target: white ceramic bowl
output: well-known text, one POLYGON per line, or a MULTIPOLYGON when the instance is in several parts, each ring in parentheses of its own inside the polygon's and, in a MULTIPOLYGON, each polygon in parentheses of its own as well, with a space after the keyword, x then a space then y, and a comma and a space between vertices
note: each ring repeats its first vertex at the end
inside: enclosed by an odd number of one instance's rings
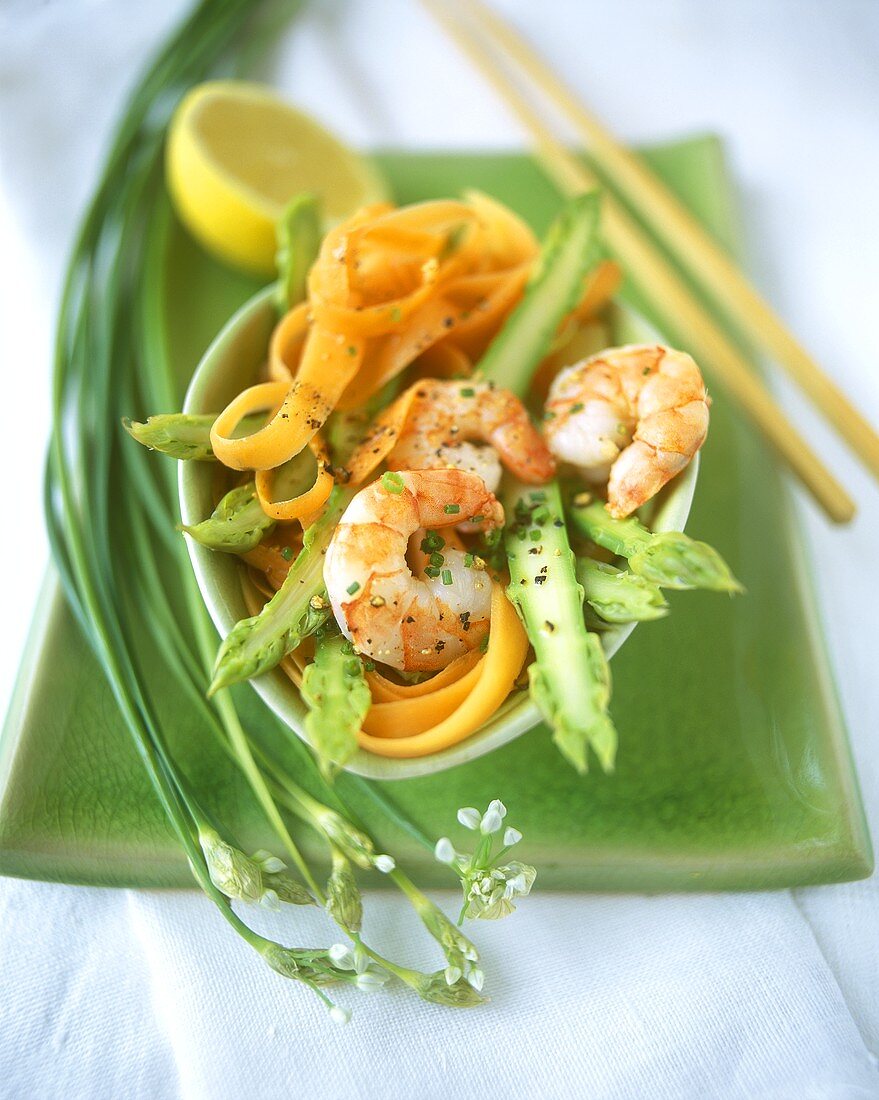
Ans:
MULTIPOLYGON (((271 287, 256 295, 233 316, 205 354, 194 375, 185 399, 184 412, 198 414, 218 412, 239 392, 253 382, 265 359, 269 336, 277 319, 271 287)), ((540 722, 540 714, 525 692, 517 692, 473 735, 457 745, 430 756, 407 760, 389 759, 359 750, 347 765, 348 770, 370 778, 388 780, 432 774, 473 759, 511 741, 540 722)), ((225 637, 238 620, 247 616, 240 565, 234 556, 208 550, 190 539, 188 549, 202 595, 218 631, 225 637)), ((651 528, 658 531, 683 531, 690 509, 698 473, 698 458, 655 499, 649 519, 651 528)), ((305 707, 294 684, 278 668, 253 680, 252 686, 271 710, 303 740, 305 707)), ((212 493, 213 471, 210 463, 181 462, 179 477, 180 506, 184 524, 191 526, 209 516, 214 504, 212 493)), ((639 316, 621 306, 615 306, 611 318, 613 344, 659 342, 657 335, 639 316)), ((613 657, 633 631, 635 623, 613 627, 602 636, 608 658, 613 657)))

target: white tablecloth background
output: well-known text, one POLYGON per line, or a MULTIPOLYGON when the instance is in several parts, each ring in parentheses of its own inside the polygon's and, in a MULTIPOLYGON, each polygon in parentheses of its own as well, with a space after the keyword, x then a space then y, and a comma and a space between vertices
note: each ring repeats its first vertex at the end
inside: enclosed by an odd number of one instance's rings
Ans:
MULTIPOLYGON (((332 1025, 313 997, 261 968, 199 895, 84 889, 0 881, 0 1094, 11 1097, 338 1096, 865 1097, 879 1093, 879 907, 876 882, 756 895, 631 897, 533 895, 510 922, 475 929, 484 951, 492 1003, 481 1011, 457 1014, 419 1003, 407 995, 354 999, 356 1015, 346 1030, 332 1025)), ((879 423, 879 201, 879 65, 879 5, 872 0, 615 1, 505 0, 502 5, 625 139, 648 142, 708 128, 724 135, 742 193, 754 276, 825 366, 879 423)), ((108 128, 146 53, 177 17, 181 1, 0 0, 0 358, 6 464, 0 567, 7 578, 0 652, 0 703, 7 700, 46 555, 38 492, 47 419, 51 327, 62 263, 76 219, 91 188, 108 128)), ((355 143, 414 147, 506 147, 522 139, 503 108, 414 5, 400 0, 325 0, 297 22, 281 45, 272 79, 355 143)), ((805 530, 818 561, 821 604, 874 835, 879 835, 879 709, 875 684, 879 496, 875 487, 800 399, 785 392, 793 412, 862 503, 858 521, 834 531, 806 503, 805 530)), ((368 900, 369 936, 426 965, 425 944, 396 898, 376 895, 368 900)), ((299 942, 326 940, 317 915, 304 918, 299 942)))

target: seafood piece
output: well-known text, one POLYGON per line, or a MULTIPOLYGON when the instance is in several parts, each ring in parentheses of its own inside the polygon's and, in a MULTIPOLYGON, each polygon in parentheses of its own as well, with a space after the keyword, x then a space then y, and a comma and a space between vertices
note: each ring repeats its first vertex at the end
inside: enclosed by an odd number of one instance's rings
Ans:
POLYGON ((441 380, 425 380, 416 384, 401 433, 386 460, 391 469, 404 470, 452 467, 477 473, 492 493, 499 486, 503 465, 521 480, 531 483, 545 482, 555 474, 555 462, 522 403, 512 392, 484 382, 441 380))
POLYGON ((688 354, 659 345, 631 345, 608 349, 562 371, 552 383, 546 404, 544 433, 550 450, 556 458, 576 466, 590 482, 607 486, 607 511, 616 518, 626 517, 654 496, 666 483, 683 470, 705 441, 709 418, 709 401, 699 367, 688 354))
POLYGON ((434 531, 466 519, 482 530, 503 525, 503 508, 478 475, 457 468, 387 473, 354 496, 335 531, 324 561, 324 578, 338 626, 360 652, 394 668, 407 671, 434 671, 481 644, 489 628, 492 583, 474 556, 444 546, 440 536, 434 536, 430 572, 437 575, 414 575, 405 558, 410 537, 422 527, 434 531))

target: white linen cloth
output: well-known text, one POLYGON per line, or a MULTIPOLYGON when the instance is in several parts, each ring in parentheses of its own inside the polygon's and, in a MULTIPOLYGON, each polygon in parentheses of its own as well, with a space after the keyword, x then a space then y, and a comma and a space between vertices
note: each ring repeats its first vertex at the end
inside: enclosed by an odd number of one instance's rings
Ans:
MULTIPOLYGON (((410 994, 353 998, 354 1020, 339 1029, 307 992, 270 974, 196 893, 102 890, 0 880, 0 1094, 7 1097, 468 1097, 499 1096, 856 1098, 879 1094, 879 893, 875 882, 751 895, 624 897, 541 894, 539 888, 510 921, 473 929, 483 951, 492 1003, 479 1011, 456 1013, 420 1003, 410 994)), ((724 136, 743 195, 753 275, 805 343, 875 422, 879 422, 876 309, 879 281, 878 5, 870 0, 710 3, 700 0, 594 2, 497 0, 617 132, 630 142, 658 140, 705 128, 724 136)), ((45 559, 39 486, 47 425, 51 327, 63 260, 113 119, 145 55, 183 9, 180 0, 133 4, 117 0, 0 0, 0 354, 7 466, 7 503, 0 566, 7 579, 0 653, 0 706, 7 700, 45 559)), ((296 21, 280 46, 271 78, 292 97, 360 145, 448 148, 516 145, 522 138, 504 109, 416 6, 403 0, 324 1, 296 21)), ((803 506, 806 533, 817 561, 820 602, 874 836, 879 837, 879 709, 875 681, 879 492, 803 400, 781 388, 798 421, 860 501, 860 518, 846 530, 831 529, 809 504, 803 506)), ((415 963, 435 959, 407 909, 391 895, 372 895, 367 904, 369 936, 415 963)), ((326 942, 320 915, 296 912, 303 942, 326 942)))

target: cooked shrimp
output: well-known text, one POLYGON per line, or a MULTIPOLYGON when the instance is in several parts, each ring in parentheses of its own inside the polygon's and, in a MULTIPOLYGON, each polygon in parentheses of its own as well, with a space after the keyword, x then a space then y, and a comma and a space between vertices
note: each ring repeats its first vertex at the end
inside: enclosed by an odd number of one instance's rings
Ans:
POLYGON ((439 576, 414 576, 406 560, 408 540, 420 528, 434 529, 455 525, 464 516, 484 530, 503 524, 503 508, 478 475, 459 469, 444 469, 387 473, 353 497, 335 532, 325 558, 324 577, 338 626, 360 652, 397 669, 409 671, 435 671, 480 644, 489 628, 491 585, 485 570, 465 565, 465 554, 459 550, 446 548, 435 538, 443 558, 439 576))
POLYGON ((402 470, 452 467, 477 473, 492 492, 498 487, 504 465, 523 481, 534 483, 546 482, 555 473, 555 463, 545 443, 531 422, 523 404, 512 392, 484 382, 440 380, 424 380, 418 384, 402 431, 386 462, 391 469, 402 470))
POLYGON ((709 401, 699 367, 688 354, 658 345, 629 345, 604 351, 562 371, 552 383, 546 405, 545 435, 550 449, 557 458, 577 466, 589 481, 607 485, 607 509, 617 519, 627 516, 655 495, 666 483, 683 470, 705 441, 708 429, 709 401))

